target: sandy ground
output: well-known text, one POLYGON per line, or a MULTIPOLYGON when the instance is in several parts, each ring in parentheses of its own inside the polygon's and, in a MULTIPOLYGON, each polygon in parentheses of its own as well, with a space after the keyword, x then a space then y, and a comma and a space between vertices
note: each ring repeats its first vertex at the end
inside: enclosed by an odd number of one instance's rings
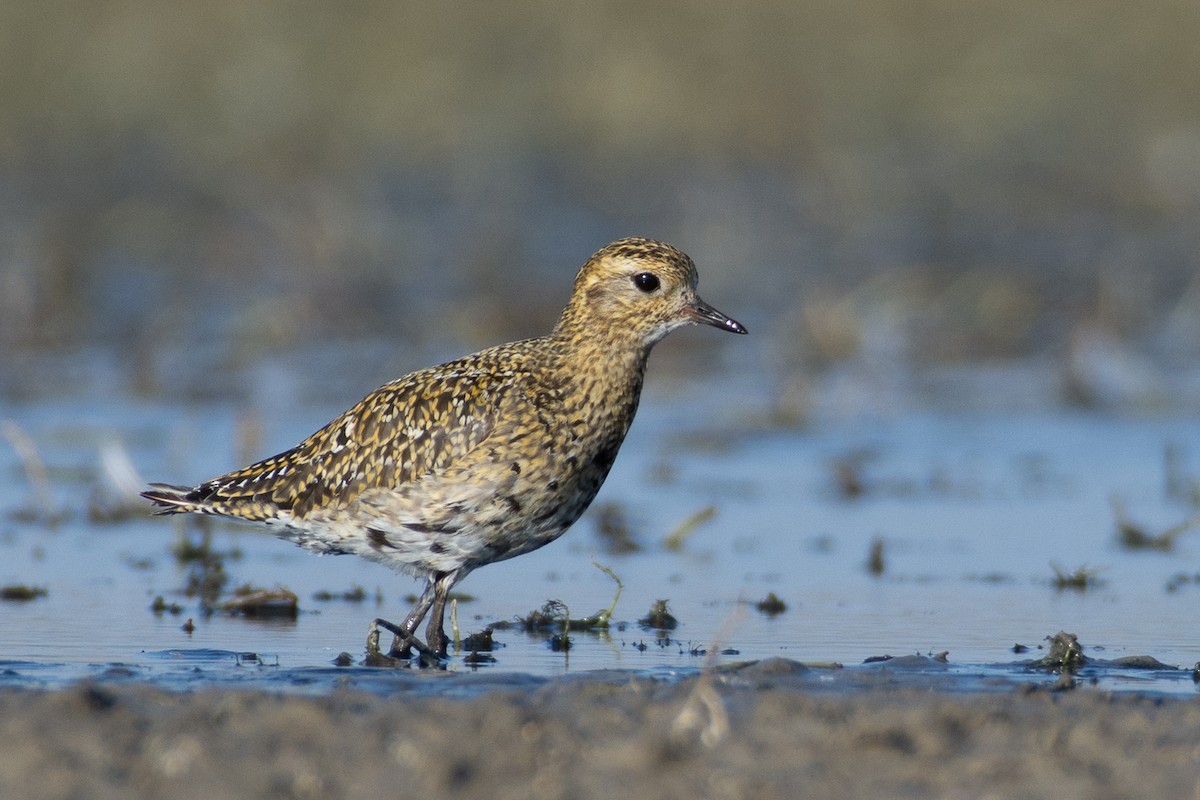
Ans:
POLYGON ((83 684, 61 691, 4 690, 0 695, 0 798, 338 798, 381 796, 525 798, 698 798, 893 797, 1200 798, 1200 700, 1106 694, 1085 688, 1064 692, 1030 689, 964 694, 901 688, 811 693, 789 678, 801 667, 772 660, 725 675, 668 684, 643 678, 554 680, 529 690, 495 689, 473 697, 379 695, 342 690, 317 698, 232 690, 170 692, 150 687, 83 684))

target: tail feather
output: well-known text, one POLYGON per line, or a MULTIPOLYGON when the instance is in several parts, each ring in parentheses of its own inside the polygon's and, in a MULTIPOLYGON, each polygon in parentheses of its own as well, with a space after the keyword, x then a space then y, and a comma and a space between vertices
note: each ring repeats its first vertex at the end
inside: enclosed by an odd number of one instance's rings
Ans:
POLYGON ((155 505, 155 515, 166 515, 180 513, 218 513, 215 508, 201 499, 195 487, 187 487, 158 483, 151 483, 146 491, 141 492, 141 496, 151 501, 155 505))
POLYGON ((141 496, 152 501, 155 515, 168 515, 182 513, 211 514, 251 522, 271 522, 286 517, 288 512, 263 497, 251 496, 229 498, 221 496, 219 479, 193 487, 178 486, 158 483, 149 484, 146 491, 141 492, 141 496))

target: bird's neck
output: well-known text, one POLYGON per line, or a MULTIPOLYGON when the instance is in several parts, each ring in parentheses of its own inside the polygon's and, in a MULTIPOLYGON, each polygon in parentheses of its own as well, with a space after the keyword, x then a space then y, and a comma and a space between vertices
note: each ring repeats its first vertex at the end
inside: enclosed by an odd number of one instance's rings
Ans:
POLYGON ((571 313, 573 309, 567 308, 549 338, 555 343, 564 377, 569 377, 581 391, 597 399, 602 396, 610 398, 619 397, 631 398, 635 406, 641 389, 650 346, 628 330, 607 325, 597 320, 590 320, 584 315, 571 313))

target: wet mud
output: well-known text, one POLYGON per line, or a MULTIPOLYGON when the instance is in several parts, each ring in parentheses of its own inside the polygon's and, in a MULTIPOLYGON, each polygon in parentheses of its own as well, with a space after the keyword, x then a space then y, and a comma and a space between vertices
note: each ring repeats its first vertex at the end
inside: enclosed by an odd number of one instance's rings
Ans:
POLYGON ((1200 705, 1193 700, 1087 690, 1058 692, 1032 681, 985 691, 933 693, 904 681, 904 666, 841 671, 816 669, 779 658, 675 680, 604 672, 541 681, 524 676, 477 676, 418 674, 401 675, 388 690, 363 691, 347 680, 345 687, 310 697, 223 688, 178 693, 112 678, 82 682, 60 692, 0 689, 0 795, 33 799, 78 796, 101 798, 252 796, 332 799, 376 795, 517 798, 663 797, 789 798, 798 796, 855 798, 1016 796, 1034 798, 1191 797, 1200 779, 1200 705), (829 676, 853 676, 856 691, 818 689, 829 676))

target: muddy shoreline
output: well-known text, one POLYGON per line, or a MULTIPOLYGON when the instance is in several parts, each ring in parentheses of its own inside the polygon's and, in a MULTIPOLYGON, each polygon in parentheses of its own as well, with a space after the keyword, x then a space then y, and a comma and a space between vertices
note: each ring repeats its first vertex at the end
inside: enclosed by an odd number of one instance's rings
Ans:
POLYGON ((509 798, 668 797, 1056 797, 1193 797, 1200 783, 1200 700, 1103 691, 1083 686, 1066 692, 1031 683, 988 692, 956 693, 882 681, 854 690, 811 692, 812 672, 793 662, 775 659, 671 682, 636 675, 576 676, 463 696, 398 691, 387 696, 344 688, 314 697, 231 689, 173 692, 138 684, 88 680, 59 691, 0 690, 0 797, 199 798, 226 796, 342 798, 374 794, 509 798))

